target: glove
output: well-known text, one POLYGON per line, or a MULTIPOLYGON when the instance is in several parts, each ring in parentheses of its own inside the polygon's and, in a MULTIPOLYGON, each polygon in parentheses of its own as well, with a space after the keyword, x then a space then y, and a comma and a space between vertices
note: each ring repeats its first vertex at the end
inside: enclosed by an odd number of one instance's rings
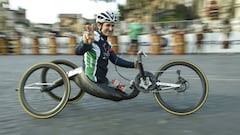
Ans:
POLYGON ((139 63, 137 59, 134 63, 134 68, 137 68, 138 70, 139 63))
POLYGON ((92 24, 91 26, 87 25, 86 28, 87 32, 86 30, 83 35, 83 40, 84 44, 92 44, 94 41, 94 27, 92 24))

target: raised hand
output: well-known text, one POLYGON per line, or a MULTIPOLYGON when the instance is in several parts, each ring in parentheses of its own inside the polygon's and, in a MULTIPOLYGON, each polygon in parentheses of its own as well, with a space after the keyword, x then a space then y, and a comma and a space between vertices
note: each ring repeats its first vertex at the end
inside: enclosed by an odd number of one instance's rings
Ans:
POLYGON ((83 40, 84 44, 92 44, 94 41, 94 26, 92 25, 86 25, 86 30, 83 34, 83 40))

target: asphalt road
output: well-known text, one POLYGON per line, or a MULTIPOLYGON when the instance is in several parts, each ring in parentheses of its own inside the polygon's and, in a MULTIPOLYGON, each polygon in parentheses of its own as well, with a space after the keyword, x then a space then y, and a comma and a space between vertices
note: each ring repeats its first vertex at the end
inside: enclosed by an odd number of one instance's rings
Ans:
MULTIPOLYGON (((19 80, 24 71, 33 64, 44 61, 50 61, 56 59, 66 59, 71 61, 78 65, 81 65, 81 56, 62 55, 54 56, 41 55, 37 56, 31 55, 10 55, 6 56, 0 55, 0 135, 6 135, 87 135, 165 135, 235 135, 240 133, 240 110, 239 106, 240 102, 240 92, 239 88, 240 82, 240 54, 211 54, 209 55, 182 55, 178 56, 172 55, 167 55, 149 56, 143 59, 147 70, 154 71, 162 64, 173 59, 186 59, 191 61, 201 67, 205 72, 208 78, 210 87, 208 100, 201 110, 193 114, 186 116, 176 116, 168 113, 159 106, 151 94, 146 94, 140 93, 140 95, 134 99, 118 102, 101 99, 85 94, 83 98, 78 102, 74 104, 68 104, 61 113, 51 119, 36 119, 24 112, 19 103, 15 89, 18 87, 19 80)), ((128 77, 136 74, 135 70, 132 69, 128 70, 120 70, 121 74, 128 77)), ((114 77, 119 77, 115 71, 114 67, 110 64, 109 68, 110 72, 109 76, 114 77)), ((135 60, 135 56, 123 56, 121 56, 129 60, 135 60)))

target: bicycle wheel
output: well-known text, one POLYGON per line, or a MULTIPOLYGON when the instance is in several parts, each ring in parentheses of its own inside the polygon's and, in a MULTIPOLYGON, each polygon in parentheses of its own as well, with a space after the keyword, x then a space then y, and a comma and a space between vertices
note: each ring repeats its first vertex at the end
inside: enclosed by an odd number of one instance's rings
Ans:
POLYGON ((188 61, 182 60, 175 60, 167 63, 160 67, 158 72, 156 74, 156 80, 159 82, 163 82, 162 84, 166 83, 170 83, 179 85, 179 87, 163 86, 159 86, 157 91, 153 93, 155 98, 160 106, 165 110, 170 113, 176 115, 188 115, 193 113, 197 111, 203 106, 206 101, 208 94, 209 88, 207 79, 203 71, 196 65, 188 61))
MULTIPOLYGON (((84 93, 84 91, 79 88, 75 81, 73 79, 69 78, 71 87, 71 92, 70 96, 68 100, 68 103, 73 103, 78 101, 83 97, 84 93)), ((66 60, 62 60, 61 59, 52 61, 51 62, 56 64, 62 67, 65 71, 69 71, 78 67, 78 66, 71 62, 66 60)), ((53 92, 55 91, 51 91, 47 93, 56 100, 61 100, 62 96, 60 95, 56 95, 58 94, 53 92)), ((42 78, 43 82, 48 82, 46 81, 48 73, 47 72, 47 68, 46 70, 42 72, 42 78)))
POLYGON ((42 62, 34 65, 31 67, 25 72, 20 80, 19 84, 18 93, 18 97, 21 105, 26 112, 32 116, 36 118, 49 118, 54 116, 57 114, 62 111, 66 104, 70 95, 70 84, 69 80, 64 71, 62 68, 53 63, 46 62, 42 62), (48 93, 49 91, 53 91, 58 93, 60 95, 61 93, 62 97, 59 101, 54 100, 50 97, 48 93), (44 69, 48 69, 48 78, 47 82, 43 82, 40 76, 43 70, 46 70, 44 69))

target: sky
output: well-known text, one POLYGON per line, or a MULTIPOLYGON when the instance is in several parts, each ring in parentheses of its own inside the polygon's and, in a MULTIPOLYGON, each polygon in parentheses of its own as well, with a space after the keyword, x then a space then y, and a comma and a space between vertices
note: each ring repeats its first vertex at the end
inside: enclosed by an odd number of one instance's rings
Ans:
POLYGON ((81 14, 86 18, 91 19, 93 19, 95 14, 101 11, 108 10, 118 11, 117 10, 117 4, 121 4, 122 5, 126 3, 126 0, 116 0, 116 2, 106 3, 102 1, 92 0, 9 0, 9 3, 10 9, 14 9, 16 10, 20 7, 26 9, 26 18, 30 20, 31 22, 36 23, 54 23, 59 21, 58 16, 60 14, 68 13, 81 14))

